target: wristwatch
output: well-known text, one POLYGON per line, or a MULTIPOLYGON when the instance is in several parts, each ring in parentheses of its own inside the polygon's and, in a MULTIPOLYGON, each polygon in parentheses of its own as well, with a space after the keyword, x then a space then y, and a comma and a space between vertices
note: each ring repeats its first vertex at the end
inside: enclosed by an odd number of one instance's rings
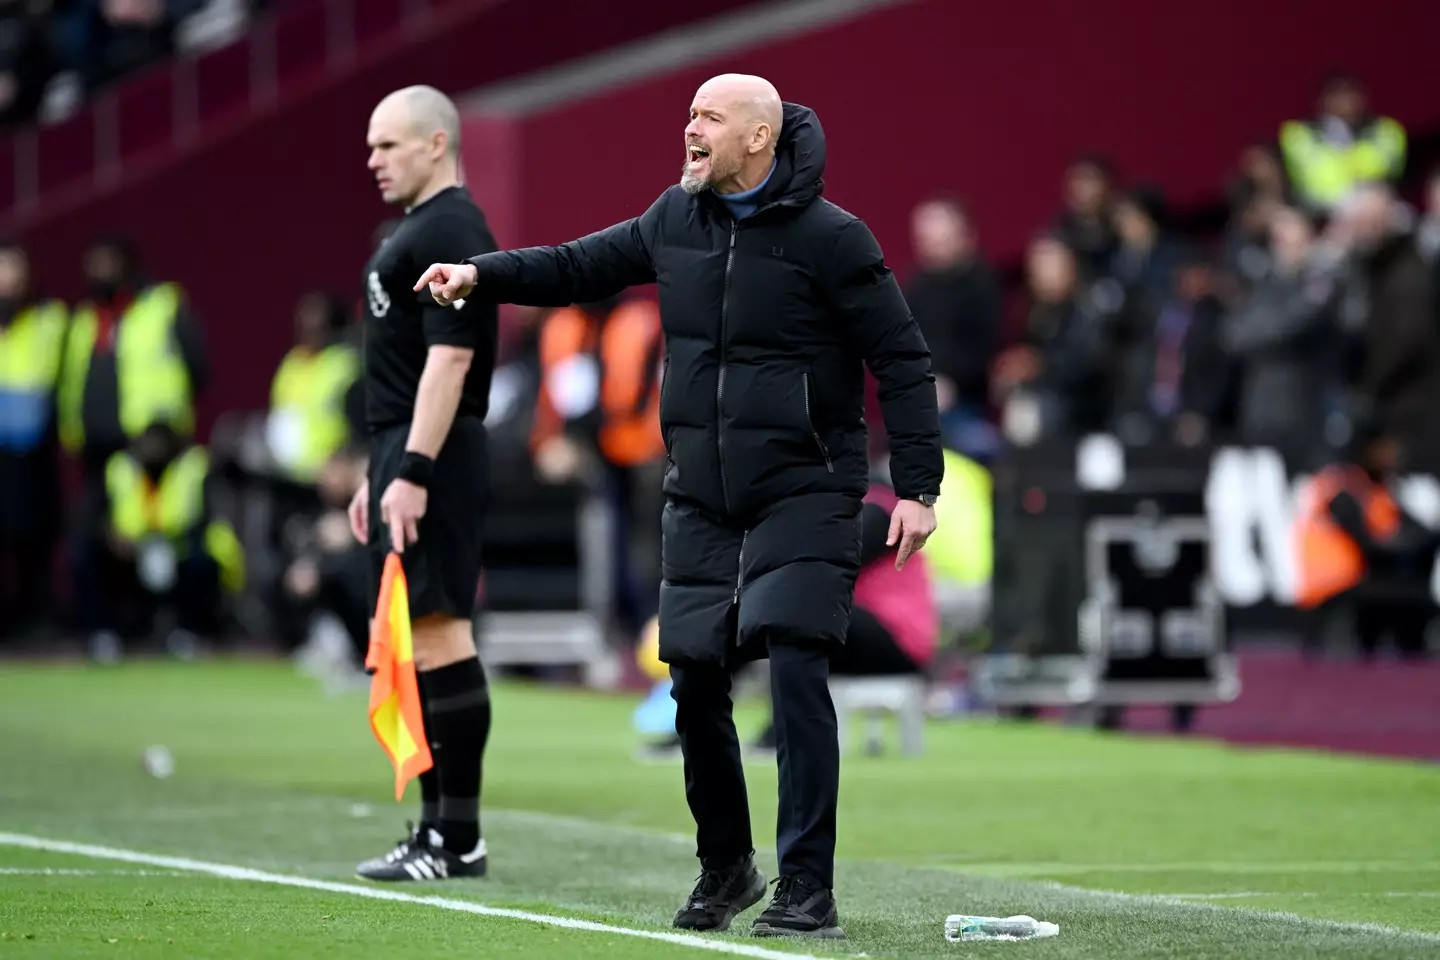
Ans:
POLYGON ((938 494, 919 494, 913 499, 925 506, 930 507, 934 506, 938 499, 938 494))

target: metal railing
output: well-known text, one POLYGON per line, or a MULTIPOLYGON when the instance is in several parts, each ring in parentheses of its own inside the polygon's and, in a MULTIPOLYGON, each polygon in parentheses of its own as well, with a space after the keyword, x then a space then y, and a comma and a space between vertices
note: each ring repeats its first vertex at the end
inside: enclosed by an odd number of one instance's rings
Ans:
POLYGON ((357 65, 361 51, 413 31, 438 9, 464 0, 292 0, 253 22, 230 44, 195 54, 183 54, 102 91, 61 122, 28 127, 0 138, 0 218, 17 227, 38 217, 55 204, 114 186, 132 167, 157 162, 204 142, 213 131, 237 124, 274 107, 294 91, 307 89, 357 65))

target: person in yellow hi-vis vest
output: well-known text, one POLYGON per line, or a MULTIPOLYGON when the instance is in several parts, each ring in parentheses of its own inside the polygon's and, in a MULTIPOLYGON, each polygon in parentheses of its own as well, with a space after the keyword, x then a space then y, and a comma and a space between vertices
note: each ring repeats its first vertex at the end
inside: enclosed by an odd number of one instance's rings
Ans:
POLYGON ((50 568, 61 524, 54 398, 66 328, 67 312, 62 302, 36 297, 31 292, 28 255, 21 246, 0 242, 0 640, 40 629, 51 613, 50 568))
POLYGON ((1355 77, 1341 74, 1327 78, 1321 89, 1319 115, 1311 121, 1291 120, 1281 126, 1280 147, 1297 200, 1313 211, 1325 212, 1334 209, 1359 184, 1375 181, 1396 182, 1404 172, 1408 139, 1404 127, 1392 118, 1370 114, 1363 85, 1355 77))
POLYGON ((941 524, 927 546, 937 605, 946 639, 951 640, 980 626, 989 614, 993 568, 993 487, 991 474, 982 464, 953 450, 944 451, 944 476, 936 512, 941 524))
POLYGON ((90 247, 83 261, 89 295, 74 308, 57 395, 60 434, 65 450, 81 459, 87 492, 93 497, 102 486, 107 462, 155 421, 170 425, 180 436, 192 437, 195 429, 195 397, 208 381, 209 369, 200 329, 189 310, 183 290, 175 283, 153 283, 144 277, 132 245, 122 238, 101 238, 90 247))
POLYGON ((350 439, 350 426, 345 407, 347 392, 359 375, 359 357, 355 346, 343 339, 351 317, 338 299, 313 291, 303 296, 295 308, 296 342, 283 359, 272 381, 266 440, 280 480, 313 490, 321 469, 350 439))
POLYGON ((173 655, 193 655, 200 638, 218 633, 225 598, 244 589, 245 569, 244 552, 232 527, 215 514, 209 488, 210 462, 206 449, 183 438, 173 427, 162 423, 146 428, 128 449, 113 454, 106 465, 102 500, 91 505, 96 511, 92 548, 81 555, 77 577, 77 599, 81 615, 91 630, 91 656, 102 661, 116 660, 122 652, 121 634, 152 620, 159 607, 173 608, 176 625, 165 640, 173 655))
MULTIPOLYGON (((267 547, 278 555, 281 567, 288 567, 309 544, 305 542, 323 513, 321 478, 352 441, 351 410, 347 410, 360 369, 359 350, 344 337, 350 324, 350 312, 340 299, 314 290, 302 296, 295 310, 296 342, 283 359, 272 381, 270 407, 266 423, 266 441, 273 467, 262 482, 271 506, 267 547)), ((287 602, 283 584, 278 580, 270 587, 274 600, 268 605, 280 640, 288 648, 297 647, 303 640, 310 620, 309 611, 287 602)))

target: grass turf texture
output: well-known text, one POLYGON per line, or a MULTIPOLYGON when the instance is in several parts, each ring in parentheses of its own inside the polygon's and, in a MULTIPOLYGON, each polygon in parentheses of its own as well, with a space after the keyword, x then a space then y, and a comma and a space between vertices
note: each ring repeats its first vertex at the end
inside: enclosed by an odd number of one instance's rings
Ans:
MULTIPOLYGON (((972 723, 930 725, 925 757, 844 757, 837 893, 849 942, 788 945, 731 934, 708 939, 829 956, 947 957, 1021 952, 1038 957, 1440 957, 1440 770, 1420 764, 1104 735, 1082 730, 972 723), (947 944, 942 919, 951 912, 1024 913, 1061 924, 1060 938, 1026 944, 947 944)), ((388 765, 366 726, 363 694, 327 699, 283 664, 129 664, 115 669, 5 665, 0 680, 0 831, 175 856, 351 884, 353 864, 392 845, 416 804, 394 804, 388 765), (150 744, 165 744, 176 758, 175 776, 159 781, 142 771, 141 752, 150 744)), ((22 957, 314 956, 333 950, 351 958, 452 954, 525 957, 694 957, 708 954, 688 946, 307 889, 295 889, 0 844, 0 954, 22 957)), ((628 720, 634 699, 558 689, 500 685, 484 792, 492 874, 486 880, 403 886, 402 891, 663 932, 697 872, 678 764, 637 764, 628 720)), ((761 865, 773 877, 774 768, 760 761, 746 765, 761 865)), ((764 718, 756 705, 743 707, 742 734, 753 733, 764 718)))

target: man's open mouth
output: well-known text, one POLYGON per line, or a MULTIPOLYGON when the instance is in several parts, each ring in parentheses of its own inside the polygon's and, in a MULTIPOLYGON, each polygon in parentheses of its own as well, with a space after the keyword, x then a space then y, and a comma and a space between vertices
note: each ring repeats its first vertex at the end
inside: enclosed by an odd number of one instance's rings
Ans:
POLYGON ((689 145, 687 158, 690 163, 696 163, 703 159, 708 158, 709 152, 706 148, 696 145, 689 145))

